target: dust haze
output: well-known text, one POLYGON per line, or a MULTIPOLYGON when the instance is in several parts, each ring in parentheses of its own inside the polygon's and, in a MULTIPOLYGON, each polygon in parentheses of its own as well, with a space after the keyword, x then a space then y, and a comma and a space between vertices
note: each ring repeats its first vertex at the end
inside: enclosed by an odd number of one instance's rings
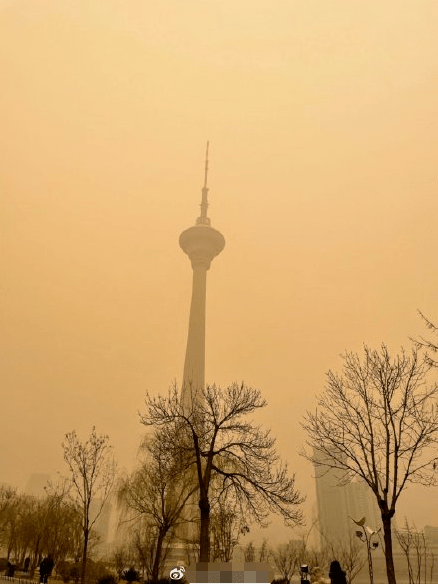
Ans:
MULTIPOLYGON (((141 1, 0 0, 0 167, 2 254, 1 374, 0 481, 24 488, 32 473, 65 473, 61 445, 65 433, 73 429, 85 437, 93 425, 111 437, 121 467, 127 471, 133 466, 142 431, 138 416, 146 391, 161 393, 182 377, 192 283, 190 263, 177 244, 180 232, 194 224, 200 208, 205 144, 210 139, 209 212, 213 226, 224 234, 227 244, 207 274, 206 381, 224 385, 236 381, 260 388, 269 405, 258 419, 277 435, 279 451, 296 473, 297 487, 308 496, 305 511, 309 519, 315 506, 314 470, 297 453, 305 438, 299 423, 306 409, 314 407, 328 368, 340 369, 339 353, 386 341, 393 351, 409 344, 409 337, 425 333, 417 308, 437 322, 437 175, 438 13, 435 1, 277 0, 141 1)), ((419 526, 438 523, 438 511, 428 508, 426 490, 410 486, 399 501, 398 522, 406 515, 419 526)), ((256 532, 276 543, 291 536, 276 520, 269 529, 256 532)))

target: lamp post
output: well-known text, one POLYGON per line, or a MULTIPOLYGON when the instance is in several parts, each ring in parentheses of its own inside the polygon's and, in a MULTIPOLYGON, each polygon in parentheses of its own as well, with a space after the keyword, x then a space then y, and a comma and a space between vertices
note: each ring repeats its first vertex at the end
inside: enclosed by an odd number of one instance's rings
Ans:
POLYGON ((373 584, 373 568, 371 552, 375 550, 379 545, 377 541, 372 541, 373 537, 378 534, 381 528, 377 530, 372 530, 369 526, 365 526, 365 516, 361 520, 357 521, 351 518, 353 522, 361 528, 361 530, 356 530, 355 535, 362 541, 366 543, 367 549, 368 564, 370 580, 370 584, 373 584))
POLYGON ((308 581, 309 573, 309 569, 307 564, 302 564, 300 568, 300 584, 308 584, 309 580, 308 581))

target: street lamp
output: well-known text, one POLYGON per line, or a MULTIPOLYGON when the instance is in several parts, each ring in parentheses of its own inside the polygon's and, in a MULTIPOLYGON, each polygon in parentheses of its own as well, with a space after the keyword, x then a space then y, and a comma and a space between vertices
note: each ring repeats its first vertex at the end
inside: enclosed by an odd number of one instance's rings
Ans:
POLYGON ((371 551, 375 550, 379 545, 377 541, 371 539, 380 532, 381 528, 374 530, 367 526, 365 526, 365 517, 357 521, 350 517, 355 524, 359 526, 362 530, 356 530, 355 534, 361 541, 365 542, 367 546, 368 566, 369 568, 370 584, 373 584, 373 569, 371 551))
POLYGON ((300 584, 305 584, 309 582, 308 578, 309 574, 309 570, 308 565, 304 564, 300 566, 300 575, 301 581, 300 579, 300 584))

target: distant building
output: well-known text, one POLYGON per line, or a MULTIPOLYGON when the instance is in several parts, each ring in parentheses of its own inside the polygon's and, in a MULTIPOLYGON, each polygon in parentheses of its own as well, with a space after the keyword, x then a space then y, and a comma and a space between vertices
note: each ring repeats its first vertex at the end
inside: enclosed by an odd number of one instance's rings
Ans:
POLYGON ((90 519, 93 520, 96 514, 100 511, 100 513, 93 526, 94 531, 97 533, 100 539, 99 544, 108 544, 110 533, 110 527, 113 510, 112 506, 109 500, 106 501, 101 509, 102 502, 99 500, 92 500, 90 508, 90 519))
POLYGON ((424 533, 427 541, 434 544, 438 546, 438 527, 426 525, 424 528, 424 533))
POLYGON ((347 501, 347 495, 345 487, 339 485, 343 473, 335 469, 328 469, 315 464, 316 492, 317 498, 318 516, 321 545, 326 541, 332 542, 343 541, 348 538, 348 535, 352 528, 352 521, 348 518, 347 501))
POLYGON ((424 528, 424 534, 427 546, 434 555, 438 559, 438 526, 432 526, 426 525, 424 528))
POLYGON ((369 487, 364 481, 355 480, 343 486, 342 482, 345 472, 337 469, 329 469, 320 465, 315 465, 316 491, 317 496, 318 518, 321 535, 320 539, 323 544, 325 539, 331 543, 348 541, 350 535, 356 531, 352 518, 359 521, 362 517, 366 517, 366 525, 373 529, 378 529, 381 525, 380 512, 374 495, 369 487))
POLYGON ((33 473, 30 477, 26 485, 25 490, 25 494, 32 495, 38 497, 44 496, 46 491, 45 490, 50 480, 50 475, 41 473, 33 473))
MULTIPOLYGON (((362 480, 357 480, 345 485, 346 497, 346 504, 348 515, 356 520, 358 520, 365 516, 367 525, 374 530, 378 529, 381 525, 381 514, 374 494, 366 483, 362 480)), ((350 519, 350 529, 352 525, 350 519)))
POLYGON ((123 501, 117 499, 117 494, 114 492, 110 498, 111 510, 108 526, 108 545, 115 549, 131 541, 131 535, 134 528, 136 528, 139 522, 134 519, 138 516, 137 512, 130 509, 127 506, 123 501))

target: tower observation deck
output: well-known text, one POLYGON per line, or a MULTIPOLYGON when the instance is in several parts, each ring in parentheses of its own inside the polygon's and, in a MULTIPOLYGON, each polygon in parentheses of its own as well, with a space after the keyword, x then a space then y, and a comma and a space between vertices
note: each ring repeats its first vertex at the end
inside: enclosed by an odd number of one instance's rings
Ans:
POLYGON ((182 397, 184 406, 189 412, 198 392, 204 388, 205 380, 205 333, 206 311, 206 288, 207 272, 210 268, 211 262, 223 249, 225 245, 225 239, 219 231, 211 227, 210 219, 207 214, 208 206, 208 189, 207 185, 208 167, 208 149, 209 145, 207 142, 204 183, 200 207, 201 211, 195 225, 182 232, 179 239, 180 248, 189 256, 193 272, 193 280, 188 332, 182 387, 182 397))

